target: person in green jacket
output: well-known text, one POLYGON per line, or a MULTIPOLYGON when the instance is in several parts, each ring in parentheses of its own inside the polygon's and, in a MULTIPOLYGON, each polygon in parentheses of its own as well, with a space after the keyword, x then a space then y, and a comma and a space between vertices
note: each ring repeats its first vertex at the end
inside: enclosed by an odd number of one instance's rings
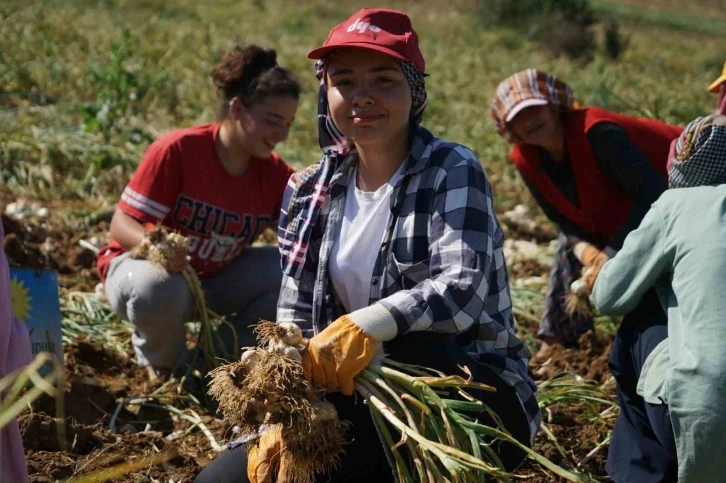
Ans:
POLYGON ((607 466, 608 473, 615 482, 635 481, 726 482, 723 459, 726 454, 726 412, 723 408, 726 397, 726 360, 722 343, 726 338, 726 299, 723 292, 726 285, 726 116, 712 115, 692 121, 678 139, 669 171, 669 189, 653 205, 638 228, 627 237, 619 253, 604 265, 595 283, 592 295, 597 309, 604 314, 627 315, 616 338, 610 362, 616 376, 621 412, 613 434, 607 466), (658 323, 660 304, 667 312, 667 326, 658 323))

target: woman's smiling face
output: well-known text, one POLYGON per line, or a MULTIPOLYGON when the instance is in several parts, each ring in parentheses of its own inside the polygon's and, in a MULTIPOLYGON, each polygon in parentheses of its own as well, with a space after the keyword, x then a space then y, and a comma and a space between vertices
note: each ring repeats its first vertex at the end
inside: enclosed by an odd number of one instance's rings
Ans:
POLYGON ((551 143, 553 137, 560 136, 562 131, 561 121, 556 110, 550 105, 543 105, 526 107, 520 112, 509 122, 509 126, 513 134, 517 137, 519 142, 541 146, 546 146, 551 143))
POLYGON ((347 137, 359 146, 394 143, 408 136, 410 114, 412 105, 411 89, 397 61, 392 57, 382 53, 366 49, 354 48, 344 48, 334 54, 328 66, 326 77, 328 101, 332 118, 339 130, 347 137))

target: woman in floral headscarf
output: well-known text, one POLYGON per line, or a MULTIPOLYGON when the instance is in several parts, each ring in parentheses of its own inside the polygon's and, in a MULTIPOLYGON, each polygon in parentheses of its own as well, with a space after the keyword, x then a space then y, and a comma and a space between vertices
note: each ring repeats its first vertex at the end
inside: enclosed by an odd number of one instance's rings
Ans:
POLYGON ((726 452, 726 414, 723 409, 726 392, 726 359, 722 348, 726 336, 726 298, 723 293, 726 280, 726 116, 713 115, 692 121, 678 139, 668 175, 670 187, 651 208, 639 227, 627 237, 620 252, 603 266, 593 290, 594 303, 602 313, 626 316, 614 342, 610 365, 616 377, 621 410, 608 455, 607 471, 615 482, 725 482, 723 457, 726 452), (667 326, 652 319, 659 306, 644 310, 653 287, 659 296, 654 303, 667 309, 667 326), (640 318, 640 324, 628 324, 627 318, 640 318))
POLYGON ((680 133, 681 129, 656 120, 635 118, 617 114, 595 107, 579 107, 569 86, 552 76, 533 68, 514 74, 499 84, 491 105, 492 115, 500 134, 512 144, 510 158, 520 173, 535 199, 549 219, 559 226, 561 234, 550 276, 545 308, 538 335, 544 341, 536 360, 544 361, 551 353, 553 341, 575 346, 582 334, 592 329, 592 318, 581 314, 570 314, 565 308, 565 300, 583 265, 588 269, 584 273, 585 290, 589 292, 602 264, 618 250, 628 233, 636 228, 651 205, 666 188, 665 170, 670 141, 680 133))
MULTIPOLYGON (((490 407, 513 437, 530 446, 539 426, 539 409, 534 396, 535 387, 527 372, 528 348, 515 336, 507 274, 503 256, 503 234, 495 216, 490 184, 479 161, 468 147, 439 139, 419 124, 426 104, 425 63, 408 15, 393 10, 363 9, 333 29, 324 45, 310 52, 320 84, 318 112, 320 142, 324 155, 321 162, 292 176, 285 194, 279 232, 283 279, 276 321, 297 323, 311 339, 302 361, 305 374, 314 386, 327 391, 341 418, 353 422, 352 442, 346 446, 340 469, 318 481, 347 482, 394 482, 394 474, 367 407, 353 397, 354 379, 382 349, 394 360, 430 367, 451 375, 469 370, 475 380, 496 386, 496 393, 475 392, 477 397, 490 407)), ((285 447, 278 433, 266 432, 252 448, 246 460, 241 450, 224 453, 198 477, 199 482, 234 481, 269 482, 286 459, 278 457, 285 447)), ((492 444, 506 468, 512 469, 522 461, 523 453, 512 445, 492 444)), ((495 421, 484 411, 477 419, 495 421)))

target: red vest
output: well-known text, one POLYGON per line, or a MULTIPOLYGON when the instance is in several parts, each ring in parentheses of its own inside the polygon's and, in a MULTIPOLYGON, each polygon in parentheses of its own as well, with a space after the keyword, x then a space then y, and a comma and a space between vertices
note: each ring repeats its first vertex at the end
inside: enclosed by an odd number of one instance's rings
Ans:
POLYGON ((589 144, 587 133, 596 124, 602 122, 612 123, 625 130, 630 140, 640 148, 663 176, 667 180, 666 165, 670 142, 681 134, 682 128, 670 125, 658 120, 619 115, 597 107, 587 107, 571 111, 565 120, 566 147, 577 187, 579 206, 573 205, 557 188, 542 168, 538 148, 528 144, 514 145, 510 152, 510 158, 520 172, 539 192, 544 198, 569 220, 597 239, 610 240, 625 222, 632 207, 633 200, 630 195, 616 186, 600 169, 589 144))

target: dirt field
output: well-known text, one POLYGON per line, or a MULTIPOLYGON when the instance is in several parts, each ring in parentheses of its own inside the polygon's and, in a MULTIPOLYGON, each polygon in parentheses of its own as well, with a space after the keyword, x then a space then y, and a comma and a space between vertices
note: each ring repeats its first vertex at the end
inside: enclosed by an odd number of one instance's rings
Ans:
MULTIPOLYGON (((163 464, 147 467, 131 474, 110 480, 115 482, 192 481, 201 468, 214 457, 209 441, 200 431, 194 431, 174 441, 167 441, 172 432, 182 432, 189 428, 190 422, 172 420, 168 412, 151 407, 135 406, 136 413, 125 408, 120 411, 115 420, 118 433, 113 433, 108 427, 120 399, 151 392, 160 385, 150 383, 145 371, 135 365, 128 354, 111 354, 97 343, 81 340, 65 348, 67 378, 64 404, 67 447, 61 448, 54 418, 56 409, 55 400, 46 397, 33 405, 33 411, 20 416, 20 420, 32 483, 47 483, 83 475, 89 475, 122 462, 133 462, 155 453, 173 452, 173 456, 163 464)), ((567 448, 569 461, 580 462, 612 427, 613 418, 607 426, 594 425, 577 404, 558 404, 542 416, 563 449, 567 448)), ((565 350, 552 360, 558 368, 569 368, 584 377, 606 378, 609 343, 602 337, 590 346, 577 350, 565 350)), ((516 474, 527 477, 527 481, 539 483, 561 481, 528 460, 516 474)), ((537 451, 561 466, 568 464, 544 434, 540 432, 535 447, 537 451)), ((199 414, 205 424, 221 442, 228 428, 210 412, 199 414)), ((581 468, 594 475, 604 475, 606 447, 581 468)))
MULTIPOLYGON (((229 430, 211 410, 177 397, 187 393, 176 386, 160 388, 160 382, 150 382, 145 370, 136 366, 130 346, 124 353, 117 353, 85 337, 65 346, 66 386, 61 411, 65 425, 65 439, 58 432, 56 401, 48 397, 38 400, 20 419, 32 482, 50 482, 91 475, 120 464, 142 462, 143 467, 129 474, 107 480, 119 482, 192 481, 201 468, 216 456, 209 439, 188 420, 173 416, 168 410, 158 408, 159 404, 167 404, 180 410, 193 409, 219 443, 229 440, 229 430), (156 391, 168 397, 140 404, 119 404, 156 391), (162 454, 165 461, 160 464, 144 464, 144 458, 162 454)), ((26 266, 57 269, 61 275, 61 290, 92 291, 97 282, 94 252, 79 246, 79 240, 105 236, 109 221, 103 217, 84 230, 72 231, 50 222, 36 219, 18 221, 3 215, 2 220, 6 235, 4 247, 11 261, 26 266)), ((592 418, 592 407, 578 402, 556 403, 543 413, 545 423, 565 451, 564 457, 542 431, 538 437, 535 449, 559 465, 571 467, 580 462, 604 439, 614 422, 614 418, 592 418)), ((608 384, 607 358, 610 345, 608 336, 583 336, 580 349, 560 348, 549 363, 555 371, 568 371, 613 390, 612 384, 608 384)), ((511 274, 513 278, 542 277, 548 268, 532 259, 516 264, 511 274)), ((559 480, 528 460, 517 473, 531 482, 550 482, 559 480)), ((603 447, 580 468, 595 476, 603 476, 607 447, 603 447)), ((546 230, 535 234, 509 229, 509 237, 525 237, 545 245, 553 234, 546 230)), ((201 399, 204 395, 198 382, 191 390, 201 399)), ((537 326, 527 324, 526 329, 533 332, 537 326)))

